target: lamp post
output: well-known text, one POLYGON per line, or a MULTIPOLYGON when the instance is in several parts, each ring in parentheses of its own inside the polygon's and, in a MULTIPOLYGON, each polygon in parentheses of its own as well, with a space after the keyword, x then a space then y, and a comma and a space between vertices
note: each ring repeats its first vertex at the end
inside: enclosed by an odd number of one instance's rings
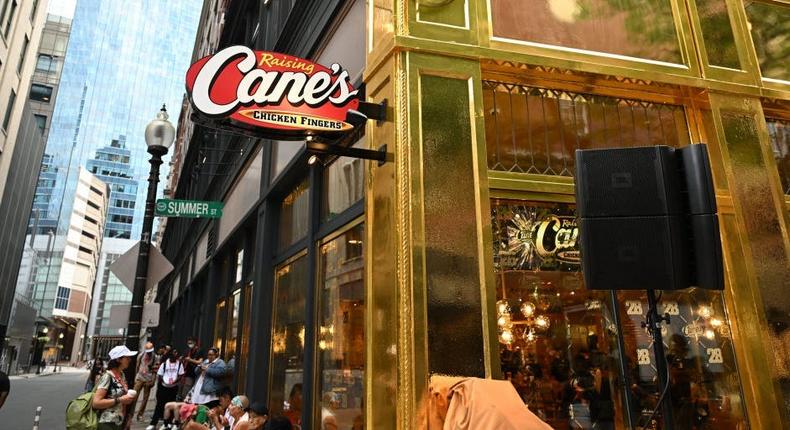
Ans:
MULTIPOLYGON (((58 364, 60 360, 61 356, 61 349, 62 347, 61 342, 65 335, 61 332, 58 336, 58 340, 56 343, 56 351, 57 349, 56 359, 54 365, 53 372, 57 372, 58 368, 58 364)), ((61 370, 62 372, 62 367, 61 370)))
MULTIPOLYGON (((139 346, 139 337, 143 312, 144 300, 147 278, 155 202, 159 177, 159 169, 162 163, 162 157, 167 153, 175 138, 175 127, 169 122, 165 104, 155 118, 147 125, 145 131, 145 138, 147 146, 147 151, 151 156, 150 163, 149 184, 146 202, 134 284, 132 300, 126 337, 126 346, 132 350, 137 350, 139 346)), ((136 362, 135 365, 129 367, 128 380, 133 381, 136 370, 136 362)))

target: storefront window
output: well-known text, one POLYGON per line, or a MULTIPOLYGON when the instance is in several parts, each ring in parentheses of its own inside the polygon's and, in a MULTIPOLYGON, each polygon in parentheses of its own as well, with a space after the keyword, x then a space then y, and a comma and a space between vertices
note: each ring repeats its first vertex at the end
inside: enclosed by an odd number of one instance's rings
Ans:
MULTIPOLYGON (((497 200, 492 201, 498 328, 502 374, 512 382, 528 407, 555 428, 592 429, 623 429, 643 426, 656 405, 659 390, 649 334, 642 327, 647 309, 646 293, 638 291, 620 292, 614 304, 610 292, 586 290, 581 273, 575 207, 571 204, 497 200)), ((671 323, 662 330, 670 366, 672 402, 675 410, 676 429, 720 428, 734 429, 745 420, 731 336, 720 293, 691 289, 664 293, 660 298, 660 313, 670 313, 671 323)))
POLYGON ((270 412, 275 413, 285 413, 290 417, 300 417, 302 409, 301 396, 303 377, 305 321, 305 299, 308 273, 307 258, 302 256, 276 269, 275 279, 274 312, 271 353, 270 396, 270 412))
POLYGON ((790 69, 787 64, 790 51, 787 41, 787 35, 790 30, 790 5, 764 1, 745 2, 745 7, 749 22, 752 38, 759 62, 762 77, 790 81, 790 69))
POLYGON ((671 63, 682 63, 682 58, 670 0, 632 0, 538 1, 526 3, 519 0, 491 0, 491 20, 494 37, 554 47, 585 50, 671 63))
POLYGON ((288 164, 295 156, 303 146, 303 143, 290 141, 273 141, 271 147, 272 147, 271 168, 271 175, 270 177, 272 181, 283 171, 288 164))
POLYGON ((681 106, 539 88, 491 81, 483 81, 488 168, 494 170, 550 175, 573 176, 575 171, 575 150, 658 145, 681 146, 689 144, 690 140, 684 110, 681 106))
POLYGON ((214 347, 218 348, 221 356, 225 351, 225 345, 223 336, 225 336, 227 311, 227 302, 225 299, 221 299, 216 305, 214 331, 214 347))
POLYGON ((771 145, 781 181, 783 191, 785 195, 790 195, 790 121, 771 118, 766 118, 766 122, 769 134, 771 145))
POLYGON ((309 216, 309 182, 306 180, 296 187, 284 200, 282 206, 280 215, 279 234, 278 242, 280 250, 284 249, 301 239, 307 234, 309 216))
MULTIPOLYGON (((669 391, 676 429, 734 429, 745 428, 745 413, 734 354, 732 336, 720 293, 693 288, 679 291, 667 291, 660 294, 659 314, 670 314, 670 324, 662 327, 662 335, 670 377, 669 391)), ((617 293, 626 364, 632 389, 632 414, 645 423, 655 406, 654 392, 662 388, 657 386, 657 375, 651 337, 641 325, 645 319, 648 306, 645 293, 636 291, 617 293)))
POLYGON ((320 251, 319 327, 317 332, 319 356, 318 361, 318 378, 316 396, 316 412, 320 419, 320 429, 364 428, 364 417, 365 317, 365 305, 363 248, 364 226, 360 224, 334 239, 322 245, 320 251))
POLYGON ((243 277, 244 252, 244 250, 242 249, 237 252, 236 256, 235 269, 235 283, 238 283, 242 281, 243 277))
POLYGON ((243 322, 241 330, 241 348, 239 352, 239 365, 237 371, 237 392, 241 393, 245 393, 246 372, 248 360, 251 317, 252 291, 252 285, 249 284, 244 287, 243 310, 243 322))
MULTIPOLYGON (((324 169, 324 185, 323 189, 321 215, 323 221, 328 221, 362 199, 364 195, 364 160, 348 157, 340 157, 324 169)), ((366 144, 365 136, 352 146, 359 148, 364 148, 366 144)))
POLYGON ((236 348, 239 326, 241 290, 237 289, 233 294, 228 302, 229 308, 227 312, 229 318, 225 340, 226 344, 225 348, 224 355, 226 361, 234 360, 234 362, 229 364, 235 368, 235 360, 236 348))

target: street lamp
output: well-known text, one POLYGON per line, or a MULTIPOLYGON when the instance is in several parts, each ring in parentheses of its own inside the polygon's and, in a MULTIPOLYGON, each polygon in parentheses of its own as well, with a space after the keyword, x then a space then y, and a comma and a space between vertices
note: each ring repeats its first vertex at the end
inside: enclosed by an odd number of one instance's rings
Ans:
MULTIPOLYGON (((139 346, 139 341, 149 260, 149 255, 153 225, 154 209, 159 179, 159 169, 162 163, 162 157, 167 153, 175 138, 175 128, 168 120, 165 104, 155 118, 147 125, 145 131, 145 139, 147 146, 147 152, 151 154, 150 165, 149 182, 137 262, 136 272, 126 338, 126 346, 132 350, 137 350, 139 346)), ((133 381, 136 365, 129 367, 128 380, 133 381)))
MULTIPOLYGON (((61 349, 62 347, 61 342, 64 337, 64 333, 61 332, 58 336, 58 341, 56 342, 56 346, 57 352, 56 359, 54 365, 53 372, 57 372, 58 368, 58 364, 60 360, 61 356, 61 349)), ((62 367, 61 370, 62 372, 62 367)))

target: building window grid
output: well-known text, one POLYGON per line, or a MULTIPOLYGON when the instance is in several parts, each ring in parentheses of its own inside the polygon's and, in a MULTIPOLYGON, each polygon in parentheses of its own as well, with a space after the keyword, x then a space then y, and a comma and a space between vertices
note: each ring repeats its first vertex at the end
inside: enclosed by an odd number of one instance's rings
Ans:
POLYGON ((70 289, 62 286, 58 286, 57 294, 55 302, 55 309, 66 310, 68 309, 68 305, 70 294, 70 289))

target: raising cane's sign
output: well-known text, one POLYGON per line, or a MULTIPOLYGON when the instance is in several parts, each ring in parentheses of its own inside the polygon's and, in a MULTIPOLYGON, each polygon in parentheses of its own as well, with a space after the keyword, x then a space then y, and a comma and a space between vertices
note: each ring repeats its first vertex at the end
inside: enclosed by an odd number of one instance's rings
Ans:
POLYGON ((216 118, 226 118, 250 125, 274 130, 279 135, 302 135, 306 132, 341 132, 351 129, 352 125, 346 122, 347 111, 358 108, 357 92, 349 81, 349 74, 336 63, 326 67, 304 59, 274 52, 256 51, 244 46, 232 46, 199 60, 190 67, 186 76, 186 87, 194 108, 205 117, 216 118))

